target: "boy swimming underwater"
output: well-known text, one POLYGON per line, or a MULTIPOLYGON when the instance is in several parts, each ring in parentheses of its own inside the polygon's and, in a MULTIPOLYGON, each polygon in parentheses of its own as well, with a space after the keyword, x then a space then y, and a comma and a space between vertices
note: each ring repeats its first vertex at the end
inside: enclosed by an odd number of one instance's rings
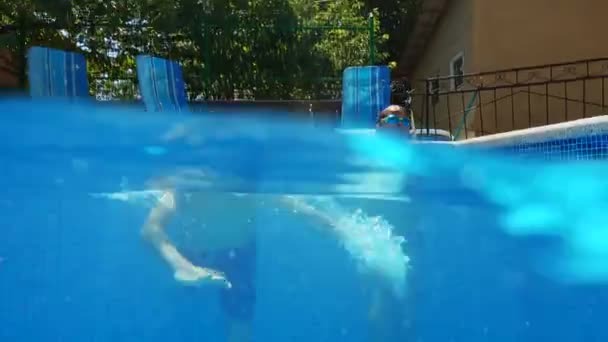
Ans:
MULTIPOLYGON (((374 327, 386 323, 390 305, 401 296, 405 284, 409 260, 401 248, 402 238, 393 234, 391 225, 380 217, 369 217, 360 210, 344 209, 333 197, 311 196, 265 196, 245 194, 196 192, 186 193, 173 189, 179 184, 189 185, 206 184, 208 179, 227 180, 240 184, 238 179, 232 179, 230 174, 218 174, 217 170, 208 170, 204 172, 197 167, 154 181, 157 189, 162 189, 162 194, 155 207, 151 210, 143 227, 143 234, 173 271, 174 279, 185 285, 221 286, 221 300, 224 311, 229 318, 229 341, 250 341, 256 298, 255 275, 257 249, 256 236, 256 212, 263 205, 270 209, 285 208, 292 213, 311 218, 312 226, 330 234, 356 261, 358 268, 373 276, 374 281, 365 281, 376 287, 370 311, 370 321, 373 330, 383 329, 374 327), (171 221, 180 233, 189 235, 184 239, 192 246, 185 247, 170 240, 165 232, 171 221)), ((374 193, 388 193, 403 188, 403 175, 398 171, 387 174, 381 173, 360 174, 347 181, 354 187, 339 188, 338 193, 359 192, 366 194, 371 198, 374 193)), ((195 125, 177 125, 162 136, 165 141, 181 141, 191 145, 200 144, 200 134, 195 125)), ((252 130, 239 131, 238 124, 230 134, 248 136, 252 130)), ((372 336, 377 341, 391 340, 382 338, 375 331, 372 336)), ((378 212, 385 212, 386 208, 383 204, 378 212)), ((389 327, 383 330, 396 330, 389 327)))
POLYGON ((252 319, 256 296, 254 283, 255 275, 256 251, 255 226, 255 208, 256 202, 242 196, 231 194, 178 193, 169 189, 161 196, 157 205, 150 212, 142 231, 144 236, 158 251, 164 260, 171 266, 176 280, 186 285, 209 285, 222 287, 221 300, 223 309, 230 318, 229 341, 250 341, 252 319), (166 236, 165 229, 172 217, 176 219, 181 229, 187 232, 190 241, 198 247, 196 252, 186 258, 166 236), (226 208, 237 208, 238 215, 226 215, 226 208), (204 267, 195 265, 190 259, 200 262, 204 267))
MULTIPOLYGON (((336 229, 337 221, 331 216, 295 197, 277 196, 272 199, 253 195, 206 193, 179 193, 173 190, 165 190, 157 204, 150 212, 142 230, 144 236, 158 251, 161 256, 173 270, 175 279, 185 285, 218 286, 222 288, 221 297, 222 306, 229 319, 228 341, 251 341, 254 310, 256 298, 255 277, 256 254, 255 213, 260 206, 268 205, 288 207, 314 219, 315 226, 321 227, 340 240, 346 240, 344 233, 336 229), (181 251, 170 241, 165 231, 170 221, 176 220, 180 230, 186 232, 189 242, 196 247, 191 248, 195 252, 181 251), (239 215, 226 215, 227 209, 239 215)), ((374 319, 382 320, 382 315, 370 314, 371 323, 375 324, 374 319)), ((376 302, 372 304, 374 310, 385 305, 377 303, 380 298, 376 298, 376 302)))
MULTIPOLYGON (((155 207, 151 210, 143 227, 143 235, 155 248, 167 264, 172 268, 175 279, 185 285, 220 286, 222 307, 229 318, 229 341, 250 341, 256 296, 255 273, 257 249, 256 236, 256 211, 263 206, 273 209, 282 207, 312 219, 312 226, 330 234, 356 259, 359 265, 377 275, 389 292, 403 288, 408 265, 408 261, 401 248, 401 241, 387 230, 377 229, 379 221, 359 215, 353 220, 353 211, 342 208, 331 198, 291 196, 265 196, 245 194, 196 192, 186 193, 173 189, 178 184, 195 184, 200 180, 212 179, 217 176, 218 181, 229 179, 230 175, 222 174, 220 178, 216 171, 208 170, 203 172, 197 168, 154 181, 157 189, 163 189, 163 193, 155 207), (179 231, 189 235, 184 239, 191 244, 190 248, 177 245, 169 239, 166 230, 171 220, 179 231), (369 240, 379 242, 374 246, 369 246, 369 240)), ((168 141, 184 141, 190 144, 197 144, 199 135, 196 126, 178 125, 169 130, 162 138, 168 141)), ((387 186, 392 189, 401 185, 401 176, 378 179, 372 175, 363 175, 363 179, 353 181, 373 193, 378 185, 382 190, 387 186)), ((392 296, 374 296, 370 318, 372 324, 384 322, 383 315, 377 313, 388 306, 377 304, 384 299, 391 300, 392 296)), ((246 135, 248 131, 232 133, 246 135)), ((236 129, 242 126, 230 126, 236 129)))

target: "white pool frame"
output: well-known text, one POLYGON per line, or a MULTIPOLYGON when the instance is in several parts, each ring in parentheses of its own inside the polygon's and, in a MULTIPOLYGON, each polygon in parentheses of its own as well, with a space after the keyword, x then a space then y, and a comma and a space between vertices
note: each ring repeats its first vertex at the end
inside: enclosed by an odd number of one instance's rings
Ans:
MULTIPOLYGON (((603 115, 590 118, 580 119, 561 123, 518 130, 457 141, 443 141, 421 140, 422 141, 411 140, 415 143, 428 144, 445 144, 457 146, 501 147, 521 145, 544 142, 554 140, 564 139, 603 134, 608 134, 608 115, 603 115)), ((336 129, 337 132, 344 134, 357 134, 374 135, 377 131, 374 129, 336 129)))
POLYGON ((542 142, 603 134, 608 134, 608 115, 575 120, 561 123, 542 126, 496 134, 473 138, 465 140, 450 142, 446 142, 458 146, 472 146, 495 147, 523 145, 542 142))

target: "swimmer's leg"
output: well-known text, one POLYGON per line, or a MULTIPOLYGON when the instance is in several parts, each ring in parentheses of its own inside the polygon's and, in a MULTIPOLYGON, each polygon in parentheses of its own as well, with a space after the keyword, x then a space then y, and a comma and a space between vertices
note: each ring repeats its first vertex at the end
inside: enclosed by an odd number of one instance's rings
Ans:
POLYGON ((164 231, 164 227, 175 210, 175 197, 172 191, 166 191, 161 197, 157 206, 152 209, 145 224, 143 225, 142 233, 146 240, 150 242, 159 252, 161 256, 173 269, 175 279, 183 283, 190 285, 206 284, 208 283, 221 285, 230 288, 231 285, 222 273, 208 268, 203 268, 195 265, 185 258, 169 240, 164 231))
POLYGON ((228 331, 228 337, 227 342, 251 342, 253 337, 253 325, 251 321, 246 321, 232 320, 227 324, 229 324, 228 331))
POLYGON ((388 309, 392 303, 388 302, 390 297, 388 292, 378 288, 373 290, 368 316, 370 332, 369 331, 370 338, 370 342, 378 342, 391 341, 391 335, 392 331, 390 322, 391 318, 388 309))
POLYGON ((408 340, 408 336, 409 318, 410 314, 406 308, 407 303, 395 296, 393 291, 383 287, 375 287, 372 292, 372 296, 368 314, 369 334, 369 342, 399 341, 408 340))
MULTIPOLYGON (((300 196, 293 196, 289 195, 281 197, 281 202, 297 212, 304 214, 316 220, 324 226, 333 227, 336 223, 336 219, 332 217, 322 210, 307 202, 305 198, 300 196)), ((335 205, 334 201, 329 199, 325 199, 325 205, 335 205)))
POLYGON ((255 238, 242 247, 222 252, 216 256, 213 265, 226 271, 227 276, 234 282, 234 287, 229 290, 223 290, 221 294, 221 305, 227 319, 227 342, 251 342, 253 335, 253 324, 256 300, 256 288, 255 283, 257 250, 255 238))

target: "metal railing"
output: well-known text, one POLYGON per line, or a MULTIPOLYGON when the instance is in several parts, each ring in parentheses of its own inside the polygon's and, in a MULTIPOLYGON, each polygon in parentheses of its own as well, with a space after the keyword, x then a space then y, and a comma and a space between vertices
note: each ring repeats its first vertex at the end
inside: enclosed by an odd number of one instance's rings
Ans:
POLYGON ((427 78, 421 82, 425 89, 418 95, 415 108, 419 112, 422 126, 428 130, 435 128, 447 130, 457 139, 474 137, 551 124, 605 114, 607 103, 606 77, 608 79, 608 57, 562 63, 498 70, 488 72, 427 78))

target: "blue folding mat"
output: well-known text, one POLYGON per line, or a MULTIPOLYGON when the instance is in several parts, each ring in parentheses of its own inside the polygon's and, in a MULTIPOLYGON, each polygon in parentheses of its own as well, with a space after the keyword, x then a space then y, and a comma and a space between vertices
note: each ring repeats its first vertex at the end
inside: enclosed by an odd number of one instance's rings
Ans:
POLYGON ((86 59, 83 55, 79 53, 44 47, 35 46, 30 48, 28 52, 28 75, 30 94, 33 98, 48 97, 81 98, 86 98, 89 96, 88 87, 86 59))
POLYGON ((364 66, 362 67, 350 67, 345 69, 343 73, 342 116, 341 124, 343 128, 374 128, 375 126, 377 115, 390 104, 391 89, 390 84, 390 69, 386 66, 364 66))
POLYGON ((147 111, 181 111, 188 110, 188 106, 185 89, 185 84, 181 67, 178 63, 167 59, 145 55, 140 55, 136 57, 137 67, 137 72, 139 88, 147 111))

